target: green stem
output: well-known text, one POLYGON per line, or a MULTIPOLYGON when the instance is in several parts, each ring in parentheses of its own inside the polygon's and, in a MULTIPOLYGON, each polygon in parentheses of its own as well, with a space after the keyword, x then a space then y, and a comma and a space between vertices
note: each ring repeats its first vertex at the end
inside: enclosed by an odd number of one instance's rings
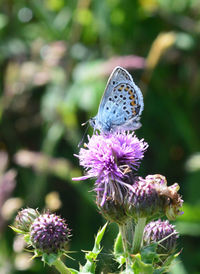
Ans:
POLYGON ((71 274, 71 273, 64 263, 59 259, 57 259, 53 264, 56 269, 62 274, 71 274))
POLYGON ((121 234, 123 247, 126 259, 126 268, 127 270, 129 266, 131 266, 130 250, 130 243, 128 237, 127 225, 126 223, 122 225, 119 225, 119 229, 121 234))
POLYGON ((123 247, 125 253, 127 254, 128 252, 128 242, 126 232, 126 225, 122 224, 124 225, 120 225, 119 228, 121 234, 123 247))
POLYGON ((127 221, 126 225, 126 229, 125 227, 126 231, 126 236, 128 241, 129 249, 130 250, 131 250, 131 246, 133 241, 134 231, 134 226, 133 219, 131 218, 127 221))
POLYGON ((143 236, 144 229, 146 224, 146 218, 140 218, 139 217, 138 222, 135 227, 135 232, 133 242, 133 254, 135 254, 139 252, 141 247, 143 236))

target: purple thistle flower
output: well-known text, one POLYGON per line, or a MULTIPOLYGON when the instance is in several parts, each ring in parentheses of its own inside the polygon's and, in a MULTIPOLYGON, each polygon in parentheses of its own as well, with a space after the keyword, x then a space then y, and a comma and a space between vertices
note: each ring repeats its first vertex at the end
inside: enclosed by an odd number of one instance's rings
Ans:
MULTIPOLYGON (((124 180, 127 176, 132 170, 136 171, 139 167, 145 151, 149 145, 144 140, 140 140, 132 133, 118 132, 107 136, 99 134, 95 134, 91 137, 92 138, 88 137, 89 141, 88 144, 85 144, 85 148, 81 148, 79 155, 76 156, 80 159, 80 164, 84 167, 87 172, 86 175, 78 178, 73 178, 73 180, 84 180, 90 178, 97 178, 95 191, 99 192, 99 191, 104 193, 101 205, 104 203, 107 195, 110 191, 114 190, 113 195, 115 196, 115 192, 116 186, 112 185, 113 182, 117 182, 122 186, 128 185, 124 183, 124 180)), ((111 196, 110 194, 107 196, 111 196)))
POLYGON ((164 221, 159 220, 148 223, 145 228, 143 236, 144 246, 148 245, 154 242, 158 243, 157 252, 159 254, 168 254, 174 251, 175 251, 177 239, 179 237, 178 232, 174 229, 174 225, 170 224, 168 220, 164 221))
POLYGON ((53 253, 57 253, 62 250, 63 250, 69 239, 70 234, 70 230, 65 222, 65 220, 54 214, 46 213, 44 213, 35 219, 30 228, 30 238, 32 246, 41 252, 48 253, 46 254, 53 253))

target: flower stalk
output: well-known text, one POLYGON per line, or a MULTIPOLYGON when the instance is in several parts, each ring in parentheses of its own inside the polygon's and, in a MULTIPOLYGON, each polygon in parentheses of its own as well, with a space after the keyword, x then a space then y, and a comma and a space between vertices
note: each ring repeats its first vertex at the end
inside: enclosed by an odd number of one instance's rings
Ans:
POLYGON ((140 251, 143 239, 144 227, 145 229, 146 222, 146 218, 139 218, 137 223, 135 227, 135 230, 133 242, 133 251, 132 249, 133 254, 135 254, 139 252, 140 251))
POLYGON ((68 274, 72 273, 70 271, 62 261, 59 257, 53 264, 54 266, 58 271, 59 272, 62 274, 68 274))
POLYGON ((123 225, 119 225, 119 230, 121 235, 123 248, 124 249, 124 253, 126 258, 126 268, 127 268, 131 265, 130 250, 130 244, 127 237, 127 228, 126 224, 121 224, 123 225))

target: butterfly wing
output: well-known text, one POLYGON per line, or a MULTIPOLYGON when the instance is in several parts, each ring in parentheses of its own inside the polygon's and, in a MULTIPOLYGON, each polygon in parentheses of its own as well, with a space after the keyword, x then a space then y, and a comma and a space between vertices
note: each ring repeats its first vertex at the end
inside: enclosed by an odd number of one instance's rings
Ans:
POLYGON ((116 67, 113 71, 109 79, 100 104, 97 115, 95 118, 95 127, 105 132, 114 131, 124 129, 124 130, 128 129, 130 130, 139 128, 141 124, 139 122, 140 116, 143 109, 143 97, 141 92, 139 88, 135 84, 130 74, 124 69, 120 67, 116 67))
POLYGON ((118 66, 112 71, 112 72, 107 82, 105 90, 103 95, 99 106, 98 113, 103 109, 108 98, 111 95, 114 88, 116 86, 120 83, 127 82, 133 82, 132 76, 124 69, 122 67, 118 66))

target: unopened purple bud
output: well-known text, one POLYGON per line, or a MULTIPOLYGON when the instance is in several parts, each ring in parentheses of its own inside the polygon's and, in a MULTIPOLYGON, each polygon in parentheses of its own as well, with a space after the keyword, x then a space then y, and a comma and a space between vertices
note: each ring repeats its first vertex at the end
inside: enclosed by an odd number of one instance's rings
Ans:
POLYGON ((36 218, 32 225, 30 229, 30 239, 33 246, 35 248, 41 252, 49 254, 52 253, 57 253, 60 251, 64 250, 65 247, 68 241, 69 241, 70 231, 65 221, 65 220, 54 214, 46 213, 45 213, 36 218))
POLYGON ((144 246, 148 245, 154 242, 158 243, 157 252, 159 254, 167 254, 171 253, 175 250, 177 242, 177 238, 179 237, 178 232, 174 229, 174 225, 170 224, 168 220, 164 221, 158 220, 157 221, 153 221, 147 224, 144 230, 143 239, 144 246))
POLYGON ((24 232, 28 232, 32 223, 33 223, 35 219, 39 216, 39 212, 37 210, 30 208, 25 208, 18 212, 18 213, 15 219, 14 226, 15 227, 18 229, 19 229, 24 232))
POLYGON ((144 179, 140 177, 136 181, 132 186, 132 190, 130 190, 129 195, 126 202, 127 204, 127 213, 136 219, 141 218, 147 218, 147 220, 151 220, 156 217, 160 217, 166 214, 169 219, 175 219, 176 215, 180 215, 181 214, 179 210, 182 205, 183 201, 182 202, 181 197, 177 192, 179 188, 178 183, 168 187, 167 185, 167 181, 165 177, 159 174, 154 175, 149 175, 144 179))
POLYGON ((127 188, 123 188, 119 185, 114 182, 110 182, 109 186, 113 184, 113 191, 109 190, 108 189, 107 194, 105 198, 104 195, 102 191, 97 192, 96 202, 99 209, 105 219, 111 222, 114 222, 120 225, 126 222, 130 217, 126 214, 126 210, 124 202, 124 198, 127 194, 125 193, 129 190, 127 188))
POLYGON ((159 174, 154 174, 156 175, 150 175, 145 178, 146 181, 151 183, 155 188, 160 197, 164 202, 164 206, 163 210, 165 215, 166 215, 169 220, 175 220, 175 219, 177 215, 181 215, 184 213, 180 210, 183 204, 183 201, 180 194, 178 194, 178 190, 180 189, 179 185, 176 183, 170 186, 167 186, 167 181, 165 177, 159 174))
POLYGON ((144 179, 140 177, 139 177, 138 181, 137 181, 132 185, 132 189, 129 193, 129 197, 127 197, 127 213, 131 216, 136 220, 140 218, 147 218, 148 220, 152 220, 152 219, 161 215, 163 215, 163 201, 159 196, 156 190, 152 184, 148 182, 144 179))

